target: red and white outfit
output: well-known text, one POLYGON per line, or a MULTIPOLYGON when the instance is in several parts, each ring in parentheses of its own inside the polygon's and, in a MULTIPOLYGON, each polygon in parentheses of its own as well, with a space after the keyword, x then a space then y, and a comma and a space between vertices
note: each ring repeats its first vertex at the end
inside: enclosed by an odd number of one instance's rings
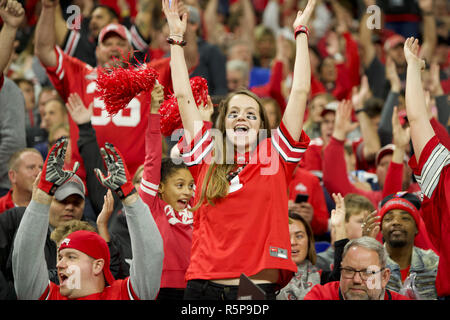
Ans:
MULTIPOLYGON (((133 98, 125 109, 121 110, 117 115, 110 117, 105 109, 103 101, 95 97, 97 72, 97 68, 93 68, 89 65, 64 53, 57 45, 55 49, 57 64, 53 67, 44 66, 52 83, 65 102, 71 93, 78 93, 87 108, 91 102, 94 102, 93 114, 91 119, 92 125, 96 132, 97 140, 100 146, 103 146, 105 142, 111 143, 121 151, 129 171, 131 175, 134 175, 135 171, 144 161, 145 136, 141 133, 145 132, 151 99, 151 92, 142 93, 133 98)), ((72 149, 72 165, 75 161, 79 161, 81 166, 77 173, 80 177, 85 178, 85 172, 82 160, 77 147, 78 135, 78 128, 75 122, 69 117, 71 145, 72 149)))
MULTIPOLYGON (((299 142, 293 140, 282 122, 279 128, 268 138, 261 141, 255 149, 245 156, 248 162, 240 173, 230 180, 229 193, 225 198, 215 201, 214 206, 204 203, 194 214, 194 226, 190 264, 186 274, 186 280, 202 279, 207 280, 216 279, 239 278, 242 273, 248 276, 252 276, 265 269, 280 269, 280 276, 277 282, 283 286, 288 283, 297 269, 291 258, 291 246, 289 237, 288 208, 288 200, 287 189, 294 170, 309 144, 309 138, 303 131, 299 142)), ((214 144, 210 131, 204 126, 188 146, 183 137, 178 144, 183 160, 189 168, 195 180, 198 191, 195 196, 195 204, 199 201, 204 178, 211 163, 212 152, 214 144)))
POLYGON ((436 249, 440 257, 436 281, 436 288, 438 296, 450 296, 450 152, 440 141, 436 135, 428 141, 428 142, 422 151, 418 163, 415 156, 411 157, 409 163, 420 186, 423 194, 423 201, 421 209, 422 217, 425 223, 429 237, 436 249))
POLYGON ((158 189, 160 181, 161 159, 162 148, 161 143, 160 118, 160 114, 150 114, 146 134, 146 140, 144 170, 139 193, 143 201, 148 205, 162 237, 164 246, 164 252, 163 269, 161 279, 161 288, 186 288, 185 274, 189 264, 192 243, 193 215, 187 208, 179 212, 176 211, 158 196, 158 189))
POLYGON ((125 279, 119 280, 115 280, 111 286, 106 286, 102 292, 93 294, 79 298, 75 299, 70 299, 60 294, 60 286, 50 281, 47 288, 39 300, 140 300, 134 292, 129 277, 125 279))

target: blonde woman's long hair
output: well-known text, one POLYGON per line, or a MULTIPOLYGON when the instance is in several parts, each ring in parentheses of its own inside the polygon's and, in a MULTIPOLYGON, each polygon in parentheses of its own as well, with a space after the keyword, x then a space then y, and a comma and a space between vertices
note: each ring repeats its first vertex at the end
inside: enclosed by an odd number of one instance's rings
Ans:
MULTIPOLYGON (((214 127, 219 130, 222 136, 222 141, 215 140, 215 144, 213 158, 211 165, 209 167, 201 186, 200 193, 201 191, 200 199, 191 210, 194 211, 198 209, 205 201, 211 205, 227 196, 229 187, 229 182, 226 176, 236 167, 236 163, 227 163, 226 159, 227 153, 235 150, 227 150, 227 146, 230 147, 230 145, 226 138, 225 121, 230 99, 237 95, 246 95, 254 99, 259 104, 259 113, 261 120, 261 125, 260 129, 265 129, 267 133, 266 137, 270 137, 270 133, 269 122, 263 106, 259 97, 249 90, 243 89, 231 93, 223 100, 219 103, 219 113, 214 127), (218 152, 218 149, 223 150, 222 152, 218 152), (221 142, 222 146, 217 145, 221 142)), ((258 144, 260 138, 258 134, 258 144)))

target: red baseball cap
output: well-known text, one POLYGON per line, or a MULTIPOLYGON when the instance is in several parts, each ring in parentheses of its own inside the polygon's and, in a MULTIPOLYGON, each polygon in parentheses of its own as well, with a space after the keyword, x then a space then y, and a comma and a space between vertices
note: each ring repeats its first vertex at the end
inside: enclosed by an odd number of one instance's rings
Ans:
MULTIPOLYGON (((375 164, 377 167, 379 163, 384 156, 389 154, 393 154, 395 147, 395 145, 393 144, 388 144, 383 147, 377 152, 375 160, 375 164)), ((404 159, 405 163, 409 161, 409 157, 405 154, 404 159)))
POLYGON ((387 51, 399 45, 400 44, 405 44, 403 43, 407 40, 404 37, 398 34, 394 34, 394 35, 389 36, 386 40, 384 44, 384 50, 387 51))
POLYGON ((58 251, 69 248, 78 250, 82 252, 95 259, 104 259, 103 273, 106 281, 110 286, 115 280, 110 270, 110 255, 109 248, 105 240, 98 234, 94 232, 85 230, 79 230, 69 234, 65 239, 61 241, 58 251))
POLYGON ((102 29, 99 34, 98 41, 100 43, 102 43, 105 37, 108 33, 114 33, 122 38, 126 40, 130 43, 130 46, 132 44, 131 35, 131 34, 127 28, 123 25, 116 23, 112 23, 102 28, 102 29))

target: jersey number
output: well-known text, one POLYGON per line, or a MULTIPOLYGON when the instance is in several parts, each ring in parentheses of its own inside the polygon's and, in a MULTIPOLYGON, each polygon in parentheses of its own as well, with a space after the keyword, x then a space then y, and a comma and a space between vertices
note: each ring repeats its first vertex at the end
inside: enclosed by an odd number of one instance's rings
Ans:
MULTIPOLYGON (((94 98, 94 103, 93 114, 91 118, 92 125, 101 126, 106 126, 111 122, 117 126, 126 127, 136 127, 140 123, 141 117, 141 104, 139 100, 135 98, 132 99, 125 109, 122 110, 112 117, 109 116, 105 108, 104 102, 98 98, 94 98)), ((90 83, 87 87, 87 93, 90 94, 94 93, 96 88, 96 81, 90 83)))

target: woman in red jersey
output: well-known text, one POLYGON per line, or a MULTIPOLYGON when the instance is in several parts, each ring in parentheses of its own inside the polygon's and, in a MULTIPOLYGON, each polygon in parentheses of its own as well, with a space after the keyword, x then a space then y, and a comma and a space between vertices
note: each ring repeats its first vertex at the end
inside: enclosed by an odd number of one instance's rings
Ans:
POLYGON ((177 0, 163 0, 162 5, 170 30, 168 41, 171 45, 171 65, 174 93, 177 99, 185 133, 179 144, 181 156, 191 172, 198 188, 195 197, 193 234, 190 264, 186 274, 187 286, 184 299, 236 299, 240 274, 246 274, 265 291, 267 298, 274 299, 277 290, 288 282, 297 269, 291 258, 288 219, 288 205, 287 188, 293 172, 309 143, 309 139, 302 129, 303 120, 307 99, 310 89, 310 68, 308 46, 308 26, 316 1, 309 0, 304 12, 299 11, 293 25, 296 41, 296 53, 292 88, 282 121, 277 129, 268 132, 269 124, 259 98, 247 90, 234 92, 221 102, 215 129, 208 129, 204 126, 189 84, 189 77, 183 49, 188 14, 179 15, 177 0))

